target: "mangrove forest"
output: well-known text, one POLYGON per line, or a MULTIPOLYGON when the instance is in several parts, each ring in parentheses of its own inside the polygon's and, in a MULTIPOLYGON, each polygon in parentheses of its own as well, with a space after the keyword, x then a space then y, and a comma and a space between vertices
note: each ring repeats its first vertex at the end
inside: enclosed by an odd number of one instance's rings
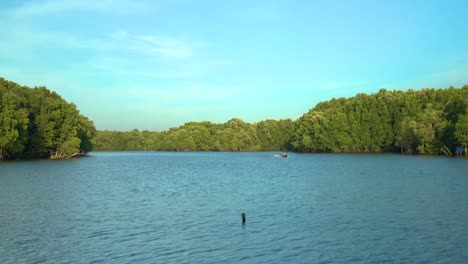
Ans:
POLYGON ((301 152, 350 152, 354 153, 371 152, 397 152, 405 154, 445 155, 466 154, 468 142, 468 85, 458 88, 409 90, 405 91, 390 91, 383 89, 374 94, 361 94, 348 98, 336 98, 319 103, 298 119, 266 120, 254 123, 248 123, 238 118, 233 118, 221 125, 207 121, 201 122, 190 122, 166 131, 140 131, 136 129, 129 131, 97 131, 92 121, 80 114, 75 105, 66 101, 57 94, 43 87, 28 88, 0 78, 0 159, 55 158, 65 158, 84 154, 90 150, 103 151, 147 150, 182 151, 254 151, 285 150, 301 152))
POLYGON ((76 106, 66 101, 57 94, 43 87, 29 88, 7 80, 0 78, 0 160, 11 159, 22 159, 43 158, 60 159, 83 155, 92 149, 92 140, 96 132, 93 122, 86 117, 80 114, 76 106))

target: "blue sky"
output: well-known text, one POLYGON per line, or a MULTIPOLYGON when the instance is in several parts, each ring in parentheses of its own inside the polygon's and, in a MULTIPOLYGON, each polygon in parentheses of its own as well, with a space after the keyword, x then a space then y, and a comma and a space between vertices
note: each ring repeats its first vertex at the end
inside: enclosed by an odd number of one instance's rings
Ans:
POLYGON ((163 130, 191 121, 207 120, 218 123, 237 117, 250 123, 266 119, 298 118, 318 102, 336 97, 348 97, 360 93, 373 93, 381 88, 406 90, 412 88, 461 86, 468 83, 468 1, 340 1, 336 0, 324 1, 200 1, 63 0, 4 1, 0 2, 0 76, 27 86, 44 86, 59 93, 68 101, 75 103, 83 114, 92 119, 98 129, 127 130, 134 129, 163 130))

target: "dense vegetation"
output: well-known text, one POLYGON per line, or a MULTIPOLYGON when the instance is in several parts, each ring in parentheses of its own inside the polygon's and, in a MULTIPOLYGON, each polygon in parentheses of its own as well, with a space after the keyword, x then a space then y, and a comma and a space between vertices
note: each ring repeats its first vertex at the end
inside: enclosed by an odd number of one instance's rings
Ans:
POLYGON ((372 95, 360 94, 349 99, 341 98, 320 103, 296 121, 295 133, 291 141, 295 150, 303 152, 368 152, 399 151, 403 153, 436 154, 444 153, 450 155, 456 146, 463 145, 466 151, 468 127, 467 117, 468 95, 468 84, 460 89, 451 88, 447 89, 423 89, 418 91, 410 90, 406 92, 381 90, 377 93, 372 95))
POLYGON ((133 130, 129 132, 109 131, 98 131, 96 135, 96 150, 158 150, 181 151, 191 151, 195 150, 206 151, 247 151, 270 150, 284 150, 288 148, 290 139, 293 134, 293 121, 288 119, 279 121, 271 120, 262 121, 255 124, 246 123, 239 119, 235 118, 223 124, 214 124, 210 122, 191 122, 177 128, 171 128, 170 130, 161 132, 154 132, 133 130))
POLYGON ((57 94, 42 87, 28 88, 0 78, 0 159, 39 158, 65 158, 86 153, 94 147, 94 150, 158 150, 181 151, 247 151, 270 150, 292 150, 302 152, 399 152, 409 154, 413 153, 434 155, 439 154, 452 155, 456 146, 463 146, 462 150, 467 154, 468 136, 468 84, 461 88, 409 90, 405 92, 381 90, 374 95, 359 94, 350 98, 339 98, 319 103, 296 121, 288 120, 267 120, 252 124, 234 118, 222 124, 216 124, 209 122, 189 122, 179 127, 159 132, 133 130, 128 132, 114 131, 96 131, 92 122, 80 114, 75 105, 68 103, 57 94))
POLYGON ((443 154, 452 155, 456 146, 463 145, 466 151, 468 140, 468 85, 462 88, 409 90, 405 92, 381 90, 373 95, 359 94, 350 98, 339 98, 319 103, 307 113, 294 122, 290 120, 267 120, 252 124, 246 123, 239 119, 232 119, 223 124, 215 124, 208 122, 191 122, 164 132, 154 132, 133 130, 129 132, 109 131, 98 131, 96 137, 96 150, 172 150, 176 151, 209 150, 232 151, 277 150, 293 150, 301 152, 392 152, 428 154, 443 154))
POLYGON ((89 119, 81 115, 75 105, 67 102, 57 94, 43 87, 29 88, 4 79, 0 77, 0 160, 9 159, 38 158, 66 158, 83 154, 91 150, 95 127, 89 119))

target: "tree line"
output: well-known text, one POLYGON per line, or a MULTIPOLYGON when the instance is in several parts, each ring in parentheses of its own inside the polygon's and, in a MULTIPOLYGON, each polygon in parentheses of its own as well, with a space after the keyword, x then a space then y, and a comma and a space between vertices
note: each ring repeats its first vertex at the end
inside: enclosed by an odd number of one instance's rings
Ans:
POLYGON ((50 158, 54 159, 71 157, 84 154, 92 149, 94 135, 96 130, 92 121, 80 114, 75 105, 66 101, 56 93, 50 91, 44 87, 37 87, 31 88, 0 78, 0 160, 13 159, 50 158))
POLYGON ((82 154, 90 150, 111 151, 136 150, 193 151, 238 151, 287 150, 303 152, 395 152, 434 155, 442 154, 451 155, 456 151, 467 154, 468 136, 468 84, 460 88, 410 90, 406 91, 389 91, 382 89, 374 94, 358 94, 354 97, 333 99, 319 103, 298 119, 266 120, 251 124, 235 118, 221 124, 208 122, 190 122, 178 127, 163 131, 140 131, 136 129, 127 132, 117 131, 96 131, 92 121, 80 114, 75 105, 67 102, 57 94, 42 87, 29 88, 0 78, 0 159, 43 158, 64 158, 82 154))
POLYGON ((247 123, 238 118, 234 118, 222 124, 215 124, 207 121, 203 122, 190 122, 176 128, 172 128, 166 131, 158 132, 143 131, 133 130, 128 132, 114 131, 97 131, 96 136, 96 150, 111 150, 115 151, 130 150, 155 150, 178 151, 249 151, 272 150, 283 150, 290 149, 289 143, 290 139, 293 134, 293 121, 289 119, 279 120, 267 120, 252 124, 247 123))
POLYGON ((417 154, 436 155, 441 154, 452 155, 457 146, 463 146, 465 154, 468 142, 468 84, 461 88, 409 90, 405 91, 389 91, 382 89, 376 94, 359 94, 350 98, 337 98, 319 103, 297 120, 267 120, 252 124, 234 118, 222 124, 214 124, 210 122, 189 122, 179 127, 160 132, 156 132, 133 130, 128 132, 112 131, 97 131, 95 150, 158 150, 181 151, 246 151, 269 150, 289 150, 301 152, 399 152, 407 154, 417 154))

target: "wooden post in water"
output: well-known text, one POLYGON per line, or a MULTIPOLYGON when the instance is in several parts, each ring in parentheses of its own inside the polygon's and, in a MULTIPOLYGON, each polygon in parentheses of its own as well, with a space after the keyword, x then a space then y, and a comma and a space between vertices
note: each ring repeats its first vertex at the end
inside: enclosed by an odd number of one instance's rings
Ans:
POLYGON ((244 211, 242 214, 242 224, 245 224, 246 222, 246 215, 244 211))

